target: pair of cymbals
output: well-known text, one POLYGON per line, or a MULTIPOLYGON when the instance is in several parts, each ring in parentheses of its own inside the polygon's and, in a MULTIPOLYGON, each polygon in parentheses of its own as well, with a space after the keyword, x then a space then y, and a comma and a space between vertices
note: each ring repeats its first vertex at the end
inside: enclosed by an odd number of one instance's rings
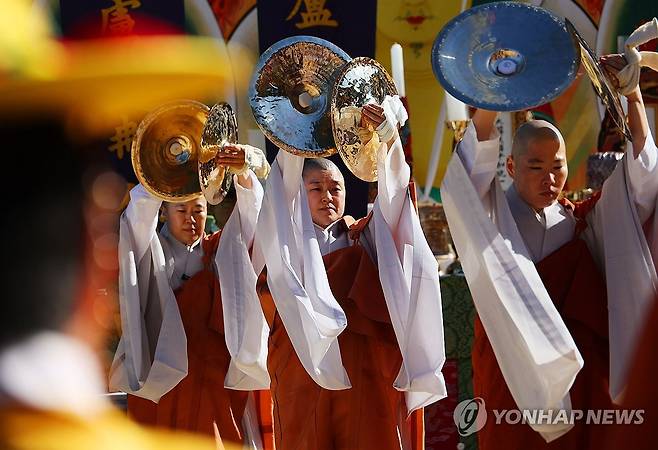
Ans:
POLYGON ((479 108, 498 111, 516 111, 528 109, 550 102, 571 85, 582 62, 598 95, 606 106, 618 126, 630 137, 618 94, 611 86, 592 51, 570 22, 562 19, 543 8, 516 2, 494 2, 471 8, 449 21, 438 34, 432 49, 431 60, 435 76, 447 92, 467 104, 479 108))
POLYGON ((381 103, 387 95, 396 95, 397 91, 391 77, 379 63, 369 58, 351 58, 340 48, 325 40, 309 36, 296 36, 279 41, 263 53, 256 67, 249 92, 250 104, 256 121, 264 134, 278 147, 294 154, 307 157, 321 157, 339 153, 348 167, 357 177, 369 181, 376 180, 376 165, 372 165, 373 157, 363 153, 364 143, 359 134, 359 124, 339 122, 339 112, 349 107, 360 108, 369 103, 381 103))
POLYGON ((210 204, 217 204, 223 200, 231 185, 231 178, 226 168, 217 164, 215 156, 225 143, 237 143, 237 121, 232 108, 227 103, 219 103, 211 109, 199 102, 185 100, 166 104, 148 114, 139 125, 132 143, 132 162, 135 173, 141 184, 153 195, 165 201, 174 202, 184 202, 194 199, 202 193, 210 204))

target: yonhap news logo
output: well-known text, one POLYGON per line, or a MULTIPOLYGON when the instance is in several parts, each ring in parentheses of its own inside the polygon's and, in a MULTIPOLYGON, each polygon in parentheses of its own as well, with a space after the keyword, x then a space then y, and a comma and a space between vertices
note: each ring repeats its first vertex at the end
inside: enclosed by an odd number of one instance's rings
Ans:
POLYGON ((453 413, 453 418, 458 430, 459 435, 466 437, 482 429, 486 423, 487 419, 487 414, 484 399, 477 397, 476 398, 464 400, 458 404, 453 413))
MULTIPOLYGON (((492 409, 493 419, 496 425, 504 423, 511 425, 568 425, 582 422, 587 425, 640 425, 644 423, 644 410, 611 409, 569 410, 562 409, 546 410, 492 409)), ((454 421, 461 436, 468 436, 482 429, 487 421, 487 412, 483 398, 477 397, 460 402, 455 409, 453 415, 454 421)))

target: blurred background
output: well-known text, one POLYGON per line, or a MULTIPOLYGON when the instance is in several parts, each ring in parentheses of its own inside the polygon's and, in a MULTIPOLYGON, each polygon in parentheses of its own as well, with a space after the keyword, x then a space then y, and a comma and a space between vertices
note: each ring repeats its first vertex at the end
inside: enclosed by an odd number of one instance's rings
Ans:
MULTIPOLYGON (((442 271, 455 257, 440 203, 440 184, 455 143, 455 135, 468 120, 468 108, 447 97, 432 72, 430 53, 436 35, 449 20, 467 8, 489 2, 475 0, 121 0, 35 0, 31 7, 43 14, 44 22, 38 30, 0 21, 8 40, 29 40, 29 52, 0 57, 0 92, 4 113, 20 114, 36 108, 65 111, 65 120, 75 137, 110 166, 92 192, 100 208, 96 213, 102 234, 94 241, 96 264, 103 274, 96 287, 97 326, 110 333, 105 364, 110 363, 119 334, 117 301, 116 214, 127 205, 129 191, 137 182, 131 163, 131 142, 142 117, 166 100, 189 98, 210 105, 222 100, 229 103, 237 113, 240 142, 267 149, 271 159, 275 150, 266 140, 253 119, 247 96, 248 83, 260 54, 278 40, 295 35, 312 35, 334 42, 352 57, 365 56, 376 58, 392 73, 391 46, 398 42, 402 48, 403 80, 397 79, 400 94, 406 98, 410 118, 402 133, 406 152, 419 193, 421 222, 438 260, 448 255, 442 271), (181 35, 195 39, 193 47, 180 41, 181 35), (35 82, 27 88, 18 74, 35 82)), ((502 134, 499 177, 505 186, 511 183, 501 165, 511 148, 513 130, 531 114, 557 124, 567 143, 569 171, 567 189, 573 198, 581 198, 599 187, 619 159, 625 144, 622 137, 610 124, 588 78, 582 74, 559 98, 535 110, 499 114, 498 127, 502 134)), ((451 418, 454 405, 468 394, 472 305, 463 277, 442 280, 448 353, 445 374, 453 394, 437 410, 426 411, 428 448, 454 448, 458 441, 451 418)), ((658 15, 658 3, 654 0, 534 0, 529 2, 569 19, 598 55, 620 52, 627 36, 638 26, 658 15)), ((373 186, 358 180, 345 170, 348 186, 347 213, 359 217, 364 215, 375 194, 373 186)), ((644 72, 640 81, 654 137, 658 123, 658 72, 644 72)), ((212 208, 208 227, 221 227, 235 205, 233 189, 225 201, 212 208)), ((657 40, 644 45, 642 50, 658 50, 657 40)), ((462 439, 463 448, 474 448, 473 440, 462 439)), ((9 6, 20 0, 5 0, 9 6)))

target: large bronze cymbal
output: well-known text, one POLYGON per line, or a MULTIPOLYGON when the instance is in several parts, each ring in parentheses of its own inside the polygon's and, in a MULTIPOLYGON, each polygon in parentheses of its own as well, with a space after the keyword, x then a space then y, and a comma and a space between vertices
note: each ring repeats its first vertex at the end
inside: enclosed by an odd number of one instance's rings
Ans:
POLYGON ((372 138, 374 130, 366 130, 352 120, 341 120, 342 116, 356 108, 360 109, 367 104, 374 103, 379 105, 387 95, 397 95, 397 90, 391 77, 381 65, 373 59, 365 57, 358 57, 343 66, 336 79, 333 90, 331 102, 331 118, 334 138, 338 151, 346 165, 354 175, 363 180, 371 182, 377 180, 377 167, 376 148, 368 148, 364 145, 372 138))
POLYGON ((197 197, 202 192, 199 185, 198 164, 201 134, 208 115, 208 107, 198 102, 186 100, 166 104, 148 114, 139 125, 132 143, 132 162, 135 173, 139 181, 150 193, 163 200, 171 202, 184 202, 197 197))
POLYGON ((327 156, 336 153, 330 118, 330 95, 337 71, 351 58, 345 52, 330 42, 312 36, 295 36, 277 42, 264 52, 258 63, 250 86, 249 95, 250 102, 255 119, 264 134, 277 146, 294 154, 310 157, 327 156))
POLYGON ((238 142, 238 132, 236 116, 230 105, 222 102, 212 107, 202 133, 201 140, 200 154, 198 162, 198 170, 200 187, 208 202, 213 205, 220 203, 225 197, 230 188, 232 178, 229 170, 221 165, 217 165, 215 157, 225 144, 234 144, 238 142))
POLYGON ((471 106, 496 111, 515 111, 528 109, 551 101, 567 88, 575 77, 580 63, 580 53, 575 42, 567 31, 563 20, 545 9, 517 2, 493 2, 471 8, 454 18, 441 30, 434 43, 431 56, 434 73, 444 89, 458 99, 471 106))
POLYGON ((610 81, 604 72, 594 52, 569 20, 565 20, 567 29, 574 39, 578 42, 581 55, 581 60, 584 68, 591 81, 594 90, 608 111, 613 122, 629 141, 632 141, 632 136, 629 129, 623 109, 619 93, 613 88, 610 81))

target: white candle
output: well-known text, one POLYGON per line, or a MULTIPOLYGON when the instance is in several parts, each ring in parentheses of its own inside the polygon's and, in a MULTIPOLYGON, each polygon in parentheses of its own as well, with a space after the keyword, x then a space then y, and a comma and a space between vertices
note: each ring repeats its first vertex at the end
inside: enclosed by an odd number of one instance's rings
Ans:
POLYGON ((447 109, 446 114, 448 121, 460 121, 469 119, 468 110, 465 104, 451 95, 447 91, 445 92, 446 100, 446 105, 447 109))
POLYGON ((404 66, 403 59, 403 51, 401 45, 396 43, 391 46, 391 58, 392 76, 400 97, 404 97, 405 95, 404 66))

